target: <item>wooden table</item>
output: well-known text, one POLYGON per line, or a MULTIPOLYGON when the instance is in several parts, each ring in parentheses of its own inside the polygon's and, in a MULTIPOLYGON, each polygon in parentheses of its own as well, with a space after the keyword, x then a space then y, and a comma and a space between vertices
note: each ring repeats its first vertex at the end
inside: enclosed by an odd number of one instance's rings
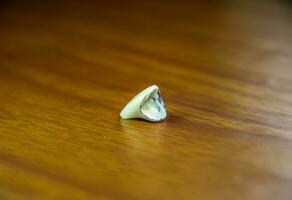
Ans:
POLYGON ((203 200, 233 200, 237 199, 258 200, 273 200, 292 199, 292 5, 290 1, 242 0, 204 1, 108 1, 96 2, 72 1, 54 2, 1 1, 0 13, 0 199, 147 199, 170 200, 190 199, 203 200), (160 123, 151 123, 139 120, 120 120, 119 111, 137 92, 152 84, 159 84, 168 112, 168 119, 160 123))

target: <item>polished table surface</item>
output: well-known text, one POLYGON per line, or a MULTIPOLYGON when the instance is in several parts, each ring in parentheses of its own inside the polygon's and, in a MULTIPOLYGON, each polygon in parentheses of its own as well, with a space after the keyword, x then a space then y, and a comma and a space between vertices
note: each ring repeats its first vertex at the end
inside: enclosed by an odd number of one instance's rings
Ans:
POLYGON ((174 1, 46 1, 1 1, 0 18, 0 199, 163 199, 233 200, 238 199, 259 200, 292 199, 292 2, 283 0, 274 1, 270 0, 174 1), (151 123, 140 120, 120 120, 119 111, 137 92, 152 84, 159 84, 168 112, 168 118, 162 123, 151 123))

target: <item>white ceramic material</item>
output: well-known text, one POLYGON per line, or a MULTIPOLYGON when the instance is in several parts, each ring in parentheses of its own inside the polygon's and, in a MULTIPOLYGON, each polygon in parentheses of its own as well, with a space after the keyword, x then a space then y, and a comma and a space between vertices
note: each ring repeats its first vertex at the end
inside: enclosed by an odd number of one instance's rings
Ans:
POLYGON ((158 122, 163 120, 165 119, 167 115, 165 106, 161 96, 160 93, 159 89, 157 85, 153 85, 145 89, 135 96, 123 109, 120 114, 120 117, 124 119, 139 118, 154 122, 158 122))

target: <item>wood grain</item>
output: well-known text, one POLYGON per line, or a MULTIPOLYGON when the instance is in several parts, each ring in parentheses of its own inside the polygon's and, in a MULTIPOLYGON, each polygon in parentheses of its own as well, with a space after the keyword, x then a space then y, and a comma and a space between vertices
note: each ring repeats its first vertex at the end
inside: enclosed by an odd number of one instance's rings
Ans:
POLYGON ((93 2, 77 1, 40 2, 36 1, 1 1, 0 18, 0 199, 7 199, 196 199, 201 200, 222 199, 227 200, 292 199, 292 59, 292 6, 290 1, 239 0, 233 1, 160 1, 97 1, 93 2), (152 84, 159 84, 168 112, 168 119, 161 123, 150 123, 138 120, 121 120, 118 115, 121 109, 134 94, 152 84))

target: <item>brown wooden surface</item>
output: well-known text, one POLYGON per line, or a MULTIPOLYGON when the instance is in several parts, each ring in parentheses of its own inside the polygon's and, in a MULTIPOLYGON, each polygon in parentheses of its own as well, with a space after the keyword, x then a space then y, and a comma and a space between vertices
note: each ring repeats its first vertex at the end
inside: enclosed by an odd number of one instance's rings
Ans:
POLYGON ((292 6, 290 1, 274 1, 232 0, 226 1, 135 1, 57 2, 53 3, 1 1, 0 20, 0 199, 7 199, 178 199, 217 200, 230 199, 267 200, 292 199, 292 13, 292 6), (152 84, 159 84, 170 116, 163 123, 152 123, 136 120, 120 120, 119 113, 124 104, 139 91, 152 84))

